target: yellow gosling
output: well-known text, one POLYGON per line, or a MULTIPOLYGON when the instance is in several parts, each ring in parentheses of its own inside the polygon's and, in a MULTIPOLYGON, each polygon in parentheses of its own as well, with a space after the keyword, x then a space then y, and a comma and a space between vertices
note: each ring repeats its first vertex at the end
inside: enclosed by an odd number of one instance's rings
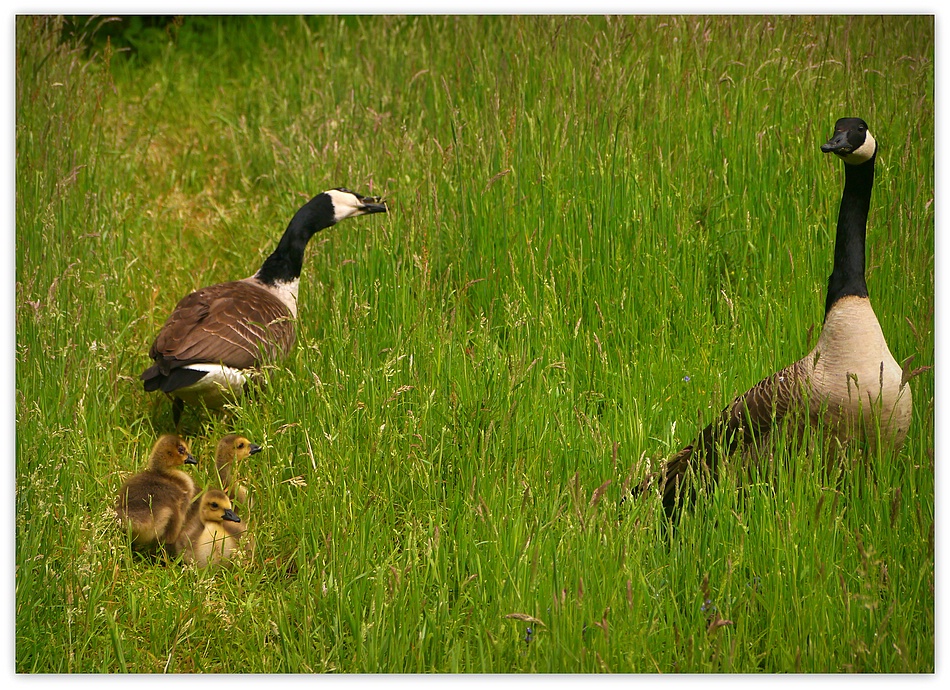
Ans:
POLYGON ((157 440, 149 456, 147 469, 134 475, 125 481, 119 491, 115 509, 120 522, 130 535, 133 549, 139 551, 154 550, 164 544, 173 544, 177 541, 189 506, 196 492, 194 481, 188 474, 178 468, 185 464, 197 464, 186 441, 177 435, 164 435, 157 440))
POLYGON ((176 549, 185 564, 194 563, 201 567, 229 560, 239 546, 239 542, 244 530, 240 523, 240 518, 233 511, 229 497, 221 490, 213 489, 207 491, 193 503, 188 515, 188 521, 179 538, 176 549))
POLYGON ((253 443, 246 438, 237 434, 228 434, 221 439, 217 445, 215 465, 222 488, 233 502, 248 510, 252 507, 248 489, 238 481, 242 462, 248 457, 262 451, 261 446, 253 443))

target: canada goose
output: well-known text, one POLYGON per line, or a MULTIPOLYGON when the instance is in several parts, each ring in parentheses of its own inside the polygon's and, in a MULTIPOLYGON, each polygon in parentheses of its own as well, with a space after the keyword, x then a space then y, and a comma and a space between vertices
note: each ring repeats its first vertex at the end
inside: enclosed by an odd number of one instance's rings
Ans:
POLYGON ((157 440, 149 456, 147 469, 128 478, 120 488, 115 510, 122 525, 132 537, 132 545, 135 550, 151 550, 162 544, 174 544, 178 537, 189 505, 195 493, 195 483, 189 475, 177 468, 184 464, 197 464, 185 440, 175 435, 164 435, 157 440))
POLYGON ((764 379, 732 401, 720 415, 701 432, 694 443, 685 447, 642 483, 641 490, 658 477, 666 513, 671 515, 677 502, 681 484, 690 470, 716 481, 718 454, 731 455, 740 444, 762 442, 779 423, 788 422, 792 431, 802 432, 804 425, 824 422, 827 432, 840 441, 863 439, 875 443, 878 423, 883 444, 899 448, 907 434, 913 409, 908 377, 891 354, 869 299, 865 276, 865 240, 878 144, 860 118, 842 118, 836 122, 833 136, 820 148, 823 153, 833 153, 844 162, 845 184, 838 215, 833 268, 828 281, 824 321, 817 344, 807 356, 764 379))
POLYGON ((211 488, 193 502, 188 512, 186 524, 177 541, 176 548, 184 563, 195 563, 200 567, 228 560, 238 547, 243 530, 240 524, 241 520, 233 511, 231 501, 223 491, 211 488))
POLYGON ((140 375, 146 391, 160 390, 172 397, 174 421, 177 427, 185 403, 192 405, 203 403, 210 408, 219 407, 234 394, 241 393, 251 371, 263 362, 285 356, 294 345, 298 287, 306 246, 314 234, 346 218, 388 211, 385 203, 376 198, 363 196, 339 187, 317 195, 296 212, 276 248, 252 277, 214 285, 194 291, 179 302, 153 342, 149 354, 154 363, 140 375))
POLYGON ((239 503, 249 510, 251 506, 248 499, 248 490, 239 482, 237 468, 244 459, 261 451, 261 446, 253 443, 244 437, 237 434, 228 434, 221 439, 217 445, 215 465, 222 488, 233 502, 239 503))

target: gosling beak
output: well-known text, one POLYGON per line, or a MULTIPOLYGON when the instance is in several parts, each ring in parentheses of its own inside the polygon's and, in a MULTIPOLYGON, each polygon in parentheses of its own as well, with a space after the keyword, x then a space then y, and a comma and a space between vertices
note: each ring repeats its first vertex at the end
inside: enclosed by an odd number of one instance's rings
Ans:
POLYGON ((241 521, 240 517, 230 509, 225 509, 222 518, 224 520, 240 523, 241 521))
POLYGON ((251 443, 250 446, 249 455, 253 455, 263 450, 263 448, 257 444, 251 443))
POLYGON ((184 459, 184 464, 197 465, 198 463, 194 456, 189 453, 185 460, 184 459))

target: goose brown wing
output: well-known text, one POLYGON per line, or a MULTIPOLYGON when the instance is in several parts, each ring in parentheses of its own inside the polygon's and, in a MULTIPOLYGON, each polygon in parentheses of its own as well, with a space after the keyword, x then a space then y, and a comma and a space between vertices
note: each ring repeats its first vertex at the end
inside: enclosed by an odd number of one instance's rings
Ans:
POLYGON ((697 442, 697 450, 713 462, 719 448, 724 455, 731 455, 743 440, 753 442, 782 420, 795 402, 800 399, 800 386, 805 377, 803 361, 799 361, 767 377, 733 400, 723 411, 718 418, 704 429, 697 442))
POLYGON ((262 352, 268 359, 287 353, 294 343, 294 328, 290 312, 280 300, 265 289, 243 280, 203 288, 182 299, 167 320, 150 349, 150 356, 164 373, 187 364, 205 362, 221 363, 231 367, 242 369, 258 365, 262 352))
POLYGON ((754 442, 780 423, 801 397, 801 386, 807 376, 803 359, 761 380, 743 394, 736 397, 717 418, 703 429, 694 443, 682 449, 664 463, 660 470, 646 479, 643 486, 655 479, 659 480, 664 506, 669 514, 675 506, 682 482, 690 471, 714 482, 717 477, 719 455, 728 456, 734 453, 741 443, 754 442))

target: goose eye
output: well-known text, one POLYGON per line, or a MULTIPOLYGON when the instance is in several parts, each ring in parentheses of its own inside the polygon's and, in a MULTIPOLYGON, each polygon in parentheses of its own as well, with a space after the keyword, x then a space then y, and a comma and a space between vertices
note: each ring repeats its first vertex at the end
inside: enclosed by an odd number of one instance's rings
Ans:
POLYGON ((239 443, 237 447, 240 449, 242 449, 246 446, 245 445, 242 441, 241 443, 239 443))
POLYGON ((212 508, 218 508, 219 506, 220 505, 216 502, 213 502, 210 504, 212 508))
POLYGON ((180 445, 178 447, 178 452, 181 454, 185 454, 186 451, 185 450, 184 446, 180 445))

